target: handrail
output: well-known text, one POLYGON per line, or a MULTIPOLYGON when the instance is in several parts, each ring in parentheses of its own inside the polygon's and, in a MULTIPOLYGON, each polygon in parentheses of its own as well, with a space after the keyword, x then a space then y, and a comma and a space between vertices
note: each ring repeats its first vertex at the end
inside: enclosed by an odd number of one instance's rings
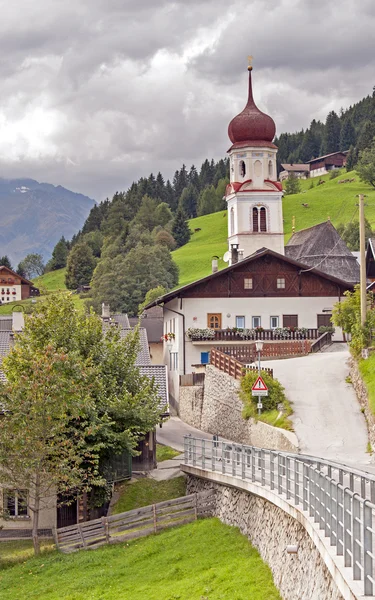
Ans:
POLYGON ((314 521, 314 527, 324 531, 324 535, 329 538, 330 544, 336 551, 336 556, 344 556, 344 566, 352 568, 352 579, 363 581, 363 592, 365 596, 372 596, 374 592, 375 572, 374 538, 375 534, 375 476, 364 471, 317 457, 289 453, 228 442, 184 436, 184 464, 212 472, 220 472, 242 480, 249 480, 256 485, 267 488, 304 513, 314 521))
POLYGON ((321 348, 328 344, 332 342, 332 333, 330 332, 325 332, 317 338, 311 345, 310 350, 311 353, 316 352, 321 350, 321 348))

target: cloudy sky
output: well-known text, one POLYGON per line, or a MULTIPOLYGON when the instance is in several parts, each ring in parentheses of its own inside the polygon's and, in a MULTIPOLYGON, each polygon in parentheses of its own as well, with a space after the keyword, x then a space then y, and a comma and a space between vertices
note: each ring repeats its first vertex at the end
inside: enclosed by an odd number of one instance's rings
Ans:
POLYGON ((273 116, 278 133, 307 127, 313 117, 324 119, 329 110, 346 107, 370 93, 375 82, 375 3, 371 0, 345 0, 329 3, 323 0, 78 0, 0 0, 1 15, 0 26, 0 177, 26 176, 64 186, 102 200, 118 189, 124 189, 139 176, 160 170, 169 178, 182 163, 199 165, 207 157, 221 158, 228 148, 227 124, 245 105, 247 80, 247 54, 254 55, 254 94, 258 106, 273 116))

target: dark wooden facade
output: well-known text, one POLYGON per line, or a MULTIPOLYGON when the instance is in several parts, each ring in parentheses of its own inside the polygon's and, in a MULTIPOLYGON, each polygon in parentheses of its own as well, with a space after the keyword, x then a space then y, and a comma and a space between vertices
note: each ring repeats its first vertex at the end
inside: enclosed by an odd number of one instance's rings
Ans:
POLYGON ((309 161, 310 167, 310 173, 318 169, 324 168, 327 170, 334 168, 340 168, 345 165, 346 159, 346 153, 338 152, 327 156, 319 157, 315 160, 309 161))
POLYGON ((253 297, 341 297, 345 291, 352 288, 352 286, 337 279, 308 268, 282 256, 267 250, 259 254, 259 257, 251 257, 231 267, 188 286, 180 290, 179 296, 188 298, 253 297), (245 279, 252 279, 252 285, 250 289, 245 287, 245 279), (280 288, 280 283, 286 285, 280 288))

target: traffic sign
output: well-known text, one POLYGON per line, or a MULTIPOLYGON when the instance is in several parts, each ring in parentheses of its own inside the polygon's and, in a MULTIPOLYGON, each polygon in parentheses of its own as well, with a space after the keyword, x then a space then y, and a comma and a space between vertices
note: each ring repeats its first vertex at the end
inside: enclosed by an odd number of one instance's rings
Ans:
POLYGON ((252 395, 255 396, 268 396, 268 389, 262 377, 258 376, 257 380, 255 382, 252 387, 252 395))

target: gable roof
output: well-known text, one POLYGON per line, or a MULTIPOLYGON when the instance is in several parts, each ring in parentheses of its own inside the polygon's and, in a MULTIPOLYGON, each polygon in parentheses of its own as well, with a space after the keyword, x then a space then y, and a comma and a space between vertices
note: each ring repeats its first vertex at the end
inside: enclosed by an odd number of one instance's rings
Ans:
POLYGON ((25 284, 33 286, 33 283, 27 279, 16 273, 16 272, 9 268, 3 265, 1 265, 0 268, 0 279, 1 277, 2 272, 6 272, 9 273, 15 277, 20 278, 22 283, 25 284))
POLYGON ((357 283, 359 280, 359 265, 357 261, 330 221, 327 221, 294 233, 288 242, 285 248, 285 253, 287 257, 300 261, 308 265, 316 268, 331 276, 340 277, 341 280, 352 283, 357 283))
POLYGON ((309 171, 310 169, 310 165, 308 164, 281 164, 281 168, 282 166, 284 170, 295 172, 305 171, 309 171))
POLYGON ((331 153, 312 159, 309 161, 307 161, 307 164, 311 165, 310 164, 319 160, 325 159, 336 155, 342 154, 346 156, 347 155, 349 151, 348 150, 346 151, 339 151, 331 153))
POLYGON ((150 364, 148 365, 139 365, 139 369, 141 374, 150 378, 153 379, 158 388, 159 404, 160 409, 164 409, 164 414, 168 414, 168 406, 169 402, 168 395, 168 388, 167 365, 156 365, 150 364))
MULTIPOLYGON (((137 366, 144 365, 142 366, 151 365, 151 359, 150 357, 148 341, 146 329, 141 327, 139 330, 140 349, 137 356, 135 363, 137 366)), ((134 328, 128 327, 130 328, 120 328, 120 337, 124 339, 128 336, 130 332, 134 331, 134 328)))
POLYGON ((311 273, 316 275, 324 279, 332 282, 346 289, 352 287, 352 284, 346 281, 326 273, 316 268, 310 268, 310 265, 298 261, 288 256, 285 256, 272 250, 266 248, 262 248, 253 254, 235 264, 218 271, 219 272, 214 273, 178 288, 160 297, 146 306, 145 309, 167 302, 178 297, 185 292, 201 284, 222 276, 237 269, 241 269, 244 265, 248 264, 262 257, 267 256, 274 257, 287 263, 295 266, 303 271, 307 270, 311 273))

